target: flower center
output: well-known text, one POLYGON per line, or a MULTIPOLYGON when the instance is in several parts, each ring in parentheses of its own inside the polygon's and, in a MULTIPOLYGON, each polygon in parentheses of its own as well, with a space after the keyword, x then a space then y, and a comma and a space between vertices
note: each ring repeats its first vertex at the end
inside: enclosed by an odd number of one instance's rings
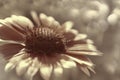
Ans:
POLYGON ((64 36, 53 29, 44 27, 41 28, 40 26, 39 28, 35 28, 29 31, 26 36, 26 40, 25 42, 26 46, 25 47, 27 52, 31 53, 44 54, 55 54, 59 53, 58 54, 62 53, 66 51, 65 41, 64 36))

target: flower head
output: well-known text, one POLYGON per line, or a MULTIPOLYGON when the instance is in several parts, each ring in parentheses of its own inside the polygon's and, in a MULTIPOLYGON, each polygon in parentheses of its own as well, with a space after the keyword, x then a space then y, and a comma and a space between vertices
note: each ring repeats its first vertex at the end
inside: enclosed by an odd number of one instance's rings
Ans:
POLYGON ((14 69, 16 70, 16 74, 19 76, 24 76, 29 79, 32 80, 38 71, 44 80, 49 80, 52 72, 54 74, 57 76, 61 75, 64 71, 63 72, 63 68, 68 68, 77 67, 77 66, 84 72, 88 75, 90 75, 89 70, 94 72, 93 67, 93 63, 84 55, 91 55, 95 56, 96 55, 100 55, 97 50, 95 46, 93 44, 92 40, 88 39, 87 40, 87 35, 83 34, 80 34, 77 30, 73 29, 72 30, 73 23, 70 21, 68 21, 62 24, 62 25, 52 17, 41 13, 39 16, 34 12, 31 12, 32 17, 32 21, 26 17, 22 16, 11 15, 13 16, 4 19, 0 19, 0 44, 0 51, 3 55, 8 61, 8 62, 5 67, 5 71, 10 71, 14 69))

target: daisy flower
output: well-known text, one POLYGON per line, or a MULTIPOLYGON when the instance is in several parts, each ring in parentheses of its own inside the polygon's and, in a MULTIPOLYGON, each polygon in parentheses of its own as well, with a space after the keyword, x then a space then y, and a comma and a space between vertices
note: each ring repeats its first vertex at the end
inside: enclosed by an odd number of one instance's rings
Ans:
POLYGON ((92 40, 88 39, 86 34, 80 34, 77 30, 73 29, 72 30, 73 23, 70 21, 66 21, 65 23, 61 24, 52 17, 50 16, 46 16, 46 15, 42 13, 38 15, 37 14, 37 13, 33 11, 31 12, 32 20, 28 19, 27 17, 21 16, 11 15, 13 16, 4 19, 0 19, 0 51, 8 62, 5 67, 5 71, 8 72, 12 70, 15 70, 17 75, 20 76, 25 76, 26 79, 32 80, 34 76, 38 73, 39 73, 41 77, 45 80, 49 80, 52 74, 56 75, 54 76, 59 76, 63 74, 63 68, 67 68, 78 67, 84 72, 88 75, 90 75, 89 71, 93 71, 94 65, 89 58, 88 58, 84 55, 89 55, 93 56, 100 55, 99 53, 98 55, 98 51, 94 45, 92 40))

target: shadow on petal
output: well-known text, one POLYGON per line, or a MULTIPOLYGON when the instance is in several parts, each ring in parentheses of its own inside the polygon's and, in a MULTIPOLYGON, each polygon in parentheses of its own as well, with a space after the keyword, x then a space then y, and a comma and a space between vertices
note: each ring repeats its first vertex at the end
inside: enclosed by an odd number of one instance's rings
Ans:
POLYGON ((6 40, 10 40, 19 41, 23 41, 24 40, 22 36, 12 29, 6 26, 1 26, 0 29, 0 38, 6 40))
POLYGON ((23 46, 16 44, 4 44, 6 45, 1 45, 0 48, 0 54, 1 54, 6 58, 4 59, 9 59, 10 58, 15 54, 19 52, 23 47, 23 46))

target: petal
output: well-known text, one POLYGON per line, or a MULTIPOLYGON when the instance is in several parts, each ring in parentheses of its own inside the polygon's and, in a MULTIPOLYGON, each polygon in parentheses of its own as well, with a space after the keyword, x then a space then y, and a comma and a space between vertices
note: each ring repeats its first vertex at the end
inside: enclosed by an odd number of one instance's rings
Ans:
POLYGON ((94 69, 92 68, 94 67, 89 67, 87 68, 95 74, 96 73, 94 69))
POLYGON ((62 75, 63 73, 63 69, 60 63, 57 63, 54 67, 54 71, 53 71, 55 76, 58 77, 62 75))
POLYGON ((93 66, 93 63, 86 61, 85 61, 81 59, 76 58, 68 55, 65 55, 65 56, 74 61, 80 64, 84 64, 88 66, 93 66))
POLYGON ((59 22, 55 20, 55 22, 54 20, 51 26, 60 27, 60 23, 59 22))
POLYGON ((5 69, 4 67, 5 72, 9 72, 15 68, 15 67, 14 63, 8 62, 5 67, 5 69))
POLYGON ((16 44, 4 44, 6 45, 1 45, 0 48, 0 52, 6 59, 9 58, 20 51, 23 47, 23 46, 16 44))
POLYGON ((73 24, 73 22, 69 21, 68 21, 63 24, 62 25, 63 29, 64 27, 65 32, 67 32, 72 28, 73 24))
POLYGON ((16 67, 16 72, 18 76, 20 76, 24 74, 28 68, 31 62, 31 58, 27 58, 27 59, 20 61, 20 62, 16 67))
POLYGON ((73 39, 76 40, 81 40, 87 38, 87 35, 85 34, 79 34, 73 39))
POLYGON ((31 15, 33 20, 37 26, 40 26, 40 21, 39 17, 35 11, 31 11, 31 15))
POLYGON ((6 44, 16 44, 20 45, 25 46, 25 44, 20 42, 10 40, 6 40, 0 39, 0 46, 6 44))
POLYGON ((24 39, 18 32, 14 30, 9 27, 5 26, 2 25, 0 28, 0 38, 6 40, 10 40, 19 41, 23 42, 24 40, 24 39), (7 32, 7 33, 6 34, 6 32, 7 32))
POLYGON ((45 14, 41 13, 39 16, 39 17, 41 21, 41 23, 43 26, 47 24, 48 23, 47 20, 47 16, 45 14))
POLYGON ((90 44, 77 44, 79 45, 75 45, 69 48, 68 49, 68 50, 73 51, 75 51, 85 50, 90 51, 97 51, 96 47, 94 45, 90 44))
POLYGON ((49 17, 42 13, 39 15, 41 22, 41 23, 43 26, 52 27, 60 26, 59 22, 54 19, 53 17, 49 16, 49 17))
POLYGON ((103 54, 99 52, 95 52, 85 51, 67 51, 68 54, 81 55, 89 55, 98 56, 96 55, 100 56, 103 54))
POLYGON ((38 68, 40 67, 40 63, 37 57, 36 56, 33 60, 33 62, 31 66, 38 68))
POLYGON ((53 67, 54 66, 50 65, 41 64, 40 69, 40 73, 44 80, 50 80, 50 78, 52 71, 53 67))
POLYGON ((5 71, 8 72, 15 68, 18 63, 25 58, 26 58, 26 55, 22 53, 23 54, 17 53, 19 54, 14 55, 9 61, 6 65, 5 67, 5 71))
POLYGON ((38 58, 34 58, 34 59, 31 65, 28 69, 25 75, 25 77, 29 80, 33 80, 33 78, 37 73, 40 67, 40 61, 39 63, 38 58))
POLYGON ((61 59, 60 61, 62 66, 65 68, 69 68, 76 67, 76 63, 75 62, 71 60, 72 61, 68 60, 61 59))
POLYGON ((10 28, 15 31, 17 31, 15 32, 22 36, 26 36, 24 35, 25 31, 23 32, 22 28, 20 26, 13 22, 12 18, 9 17, 1 20, 0 18, 0 23, 5 26, 10 28))
POLYGON ((73 29, 72 29, 67 32, 63 34, 67 40, 72 40, 78 35, 78 31, 73 29))
POLYGON ((14 65, 20 62, 20 61, 25 59, 28 58, 28 54, 27 54, 23 52, 20 52, 16 54, 11 58, 10 57, 9 62, 14 63, 14 65))
POLYGON ((80 68, 86 75, 90 76, 90 73, 87 67, 80 67, 80 68))
POLYGON ((90 39, 86 39, 86 42, 89 44, 93 44, 94 42, 90 39))
POLYGON ((55 19, 54 18, 50 16, 50 17, 47 18, 48 24, 48 26, 53 26, 54 24, 55 19))
POLYGON ((71 47, 75 45, 79 45, 83 44, 90 45, 88 44, 93 45, 94 42, 92 40, 88 39, 83 39, 81 40, 72 40, 66 43, 68 44, 65 44, 69 47, 71 47))
POLYGON ((38 71, 38 68, 32 67, 30 66, 27 71, 25 75, 25 78, 29 80, 33 80, 33 78, 38 71))
POLYGON ((27 28, 25 27, 29 27, 31 30, 34 26, 31 20, 26 17, 22 16, 20 16, 12 15, 13 26, 15 24, 20 26, 18 27, 22 29, 23 30, 27 28))

